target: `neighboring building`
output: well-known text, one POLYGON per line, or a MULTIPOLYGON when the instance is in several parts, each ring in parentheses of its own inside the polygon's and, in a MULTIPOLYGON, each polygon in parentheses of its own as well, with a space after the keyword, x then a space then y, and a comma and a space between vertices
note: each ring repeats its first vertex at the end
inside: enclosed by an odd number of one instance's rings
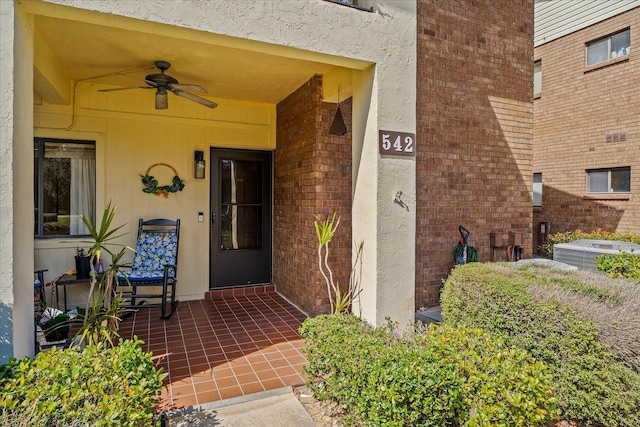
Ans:
POLYGON ((640 1, 626 1, 536 2, 534 101, 534 145, 533 156, 534 188, 534 237, 536 246, 541 243, 540 229, 550 233, 579 229, 590 231, 596 228, 621 232, 640 232, 640 95, 640 1))
MULTIPOLYGON (((342 220, 331 250, 335 276, 342 285, 348 281, 355 242, 364 241, 361 300, 353 309, 374 324, 384 323, 387 317, 403 323, 412 321, 416 307, 439 304, 438 289, 452 266, 459 225, 466 226, 482 261, 490 259, 489 234, 519 233, 526 258, 532 251, 532 158, 533 0, 509 1, 362 0, 357 2, 315 0, 211 1, 176 2, 81 0, 0 1, 1 36, 0 213, 0 363, 10 355, 22 356, 33 352, 33 270, 47 268, 48 282, 72 267, 76 247, 83 246, 81 214, 98 217, 109 200, 117 207, 116 224, 127 223, 120 242, 132 246, 138 218, 181 218, 178 298, 185 300, 202 298, 209 289, 271 281, 279 292, 312 316, 328 310, 325 284, 317 268, 317 250, 313 219, 337 212, 342 220), (165 74, 209 90, 198 103, 169 93, 167 109, 162 92, 120 88, 144 86, 155 59, 172 62, 165 74), (165 198, 143 193, 139 175, 158 163, 167 163, 188 181, 183 191, 165 198), (193 179, 194 159, 201 151, 207 167, 205 179, 193 179), (330 132, 339 102, 348 132, 330 132), (232 183, 234 197, 228 198, 222 183, 232 183), (215 110, 198 104, 216 101, 215 110)), ((153 170, 162 185, 174 175, 167 167, 153 170)))

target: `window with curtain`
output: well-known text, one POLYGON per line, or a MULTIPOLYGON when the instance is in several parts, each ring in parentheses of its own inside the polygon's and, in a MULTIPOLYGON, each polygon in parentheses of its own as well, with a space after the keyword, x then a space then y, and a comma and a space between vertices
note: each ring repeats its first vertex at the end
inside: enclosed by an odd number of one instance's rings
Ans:
POLYGON ((82 220, 82 216, 95 222, 95 141, 84 141, 36 138, 34 142, 34 190, 35 226, 34 235, 38 238, 87 235, 88 231, 82 220))

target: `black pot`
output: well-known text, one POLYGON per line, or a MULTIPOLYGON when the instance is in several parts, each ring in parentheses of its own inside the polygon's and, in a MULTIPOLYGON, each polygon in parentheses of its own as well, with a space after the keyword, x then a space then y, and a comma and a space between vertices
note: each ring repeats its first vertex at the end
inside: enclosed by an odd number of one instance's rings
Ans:
POLYGON ((90 261, 90 256, 75 256, 76 270, 76 279, 89 279, 91 270, 90 261))
POLYGON ((69 325, 70 318, 67 314, 60 314, 43 325, 43 331, 47 342, 66 340, 69 336, 70 323, 69 325))

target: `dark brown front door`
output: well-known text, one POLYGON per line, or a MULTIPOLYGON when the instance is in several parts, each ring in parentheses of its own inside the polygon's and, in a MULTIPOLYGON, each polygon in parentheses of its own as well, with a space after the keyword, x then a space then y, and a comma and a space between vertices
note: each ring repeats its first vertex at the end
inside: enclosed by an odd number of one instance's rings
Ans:
POLYGON ((211 149, 211 193, 210 278, 210 288, 229 286, 271 282, 272 236, 271 174, 272 152, 222 149, 211 149))

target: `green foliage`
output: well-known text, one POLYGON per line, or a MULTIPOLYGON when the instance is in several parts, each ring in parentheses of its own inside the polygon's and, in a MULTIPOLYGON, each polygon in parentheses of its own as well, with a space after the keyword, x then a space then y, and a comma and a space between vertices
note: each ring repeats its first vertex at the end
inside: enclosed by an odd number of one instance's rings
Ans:
POLYGON ((114 281, 116 276, 125 265, 122 261, 127 249, 132 250, 131 248, 114 243, 114 240, 122 236, 116 234, 124 225, 113 228, 112 225, 116 209, 109 203, 105 209, 99 227, 83 215, 82 219, 93 240, 86 242, 91 245, 88 251, 90 257, 90 265, 95 265, 95 260, 99 260, 103 251, 111 256, 111 262, 100 276, 91 270, 90 287, 86 309, 84 313, 82 325, 76 334, 81 344, 95 344, 99 342, 104 342, 112 345, 115 338, 119 336, 117 331, 120 317, 125 311, 120 306, 122 298, 114 293, 114 281), (112 251, 111 246, 121 246, 118 252, 112 251))
POLYGON ((47 341, 58 341, 67 339, 69 334, 70 324, 70 317, 65 314, 60 314, 55 317, 44 324, 42 326, 45 337, 47 341))
POLYGON ((640 254, 636 254, 632 248, 629 252, 621 252, 618 254, 608 254, 602 255, 596 258, 596 264, 597 270, 607 273, 610 277, 619 278, 640 279, 640 254))
POLYGON ((428 426, 464 425, 469 426, 541 426, 555 416, 555 407, 550 378, 544 365, 531 359, 525 352, 511 348, 481 332, 463 327, 431 327, 423 333, 407 337, 400 337, 388 328, 374 328, 352 315, 332 315, 307 319, 299 330, 305 340, 309 366, 305 369, 309 376, 309 386, 318 398, 337 402, 345 406, 347 414, 343 422, 349 425, 401 426, 415 425, 428 426))
POLYGON ((332 218, 328 218, 325 220, 318 219, 314 221, 314 225, 318 241, 318 263, 319 269, 326 283, 328 295, 332 312, 334 312, 334 301, 332 291, 335 292, 336 288, 336 284, 334 283, 332 271, 328 263, 329 251, 329 244, 334 236, 340 221, 340 217, 336 218, 336 213, 334 213, 332 218))
POLYGON ((598 228, 590 232, 585 232, 579 229, 571 231, 555 233, 549 236, 547 241, 542 246, 549 259, 553 259, 553 245, 561 243, 568 243, 573 241, 582 239, 599 240, 607 240, 631 242, 640 244, 640 235, 632 233, 623 233, 609 232, 598 228))
POLYGON ((0 424, 15 426, 55 426, 84 425, 99 426, 108 425, 131 426, 147 426, 152 424, 154 412, 155 396, 159 395, 165 373, 154 367, 150 353, 142 353, 141 340, 121 341, 118 346, 108 347, 103 344, 89 345, 82 351, 76 348, 60 350, 55 348, 38 354, 34 359, 12 360, 0 369, 0 408, 0 424))
POLYGON ((356 256, 351 271, 349 284, 346 290, 341 289, 338 283, 334 281, 333 274, 328 262, 329 254, 329 244, 335 235, 338 226, 340 222, 340 217, 336 217, 336 212, 333 216, 325 220, 315 219, 314 224, 318 241, 318 263, 319 269, 326 283, 329 300, 332 313, 346 313, 350 311, 353 303, 358 297, 361 291, 358 267, 361 267, 362 253, 365 242, 361 242, 356 248, 356 256))
POLYGON ((574 274, 545 268, 520 267, 502 264, 470 264, 455 269, 446 281, 441 298, 445 323, 453 326, 472 325, 504 340, 507 345, 521 348, 550 368, 561 417, 580 421, 587 425, 598 425, 616 427, 640 425, 640 375, 629 367, 637 362, 637 329, 618 331, 624 321, 634 324, 638 322, 637 298, 637 293, 625 293, 623 285, 599 286, 595 283, 580 283, 574 274), (629 334, 630 352, 613 353, 614 348, 599 341, 600 336, 610 335, 610 342, 617 342, 629 334), (620 318, 619 311, 626 312, 627 318, 620 318), (605 325, 608 320, 615 325, 605 325), (623 361, 624 354, 629 358, 623 361))
POLYGON ((104 302, 104 294, 98 293, 94 298, 93 302, 88 305, 86 310, 82 315, 82 324, 76 333, 75 338, 78 338, 80 343, 94 345, 100 343, 112 345, 115 338, 119 337, 118 330, 120 319, 125 310, 120 307, 122 299, 121 295, 114 295, 111 299, 109 303, 104 302))

